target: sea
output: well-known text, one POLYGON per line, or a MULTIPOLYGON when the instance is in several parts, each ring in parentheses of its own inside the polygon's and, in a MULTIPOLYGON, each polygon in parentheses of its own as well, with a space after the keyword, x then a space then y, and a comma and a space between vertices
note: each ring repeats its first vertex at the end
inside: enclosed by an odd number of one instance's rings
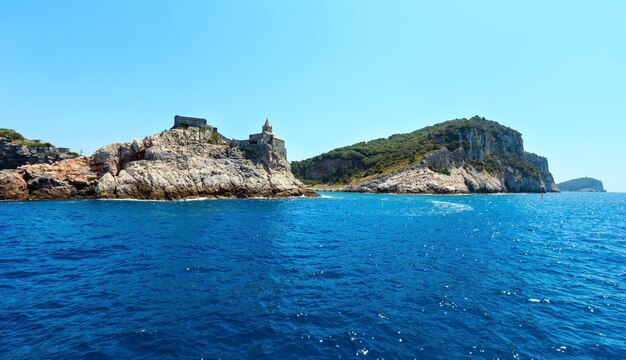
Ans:
POLYGON ((487 195, 402 195, 326 192, 321 198, 200 200, 196 201, 127 201, 89 200, 0 202, 0 359, 626 359, 626 193, 570 193, 487 195))

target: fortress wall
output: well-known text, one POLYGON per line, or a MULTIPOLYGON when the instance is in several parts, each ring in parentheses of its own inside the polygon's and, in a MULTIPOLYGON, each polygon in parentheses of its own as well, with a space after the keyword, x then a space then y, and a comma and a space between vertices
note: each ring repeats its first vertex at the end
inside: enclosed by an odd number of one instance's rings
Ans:
POLYGON ((198 118, 188 117, 176 115, 175 118, 174 128, 196 127, 207 126, 207 120, 202 118, 198 118))

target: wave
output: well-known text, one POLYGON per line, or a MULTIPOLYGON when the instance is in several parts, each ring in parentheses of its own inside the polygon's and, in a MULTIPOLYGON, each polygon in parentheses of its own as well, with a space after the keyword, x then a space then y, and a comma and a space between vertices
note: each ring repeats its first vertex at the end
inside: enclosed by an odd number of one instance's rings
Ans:
POLYGON ((473 207, 466 204, 452 202, 432 200, 431 202, 434 206, 433 210, 440 212, 449 213, 469 211, 474 211, 473 207))

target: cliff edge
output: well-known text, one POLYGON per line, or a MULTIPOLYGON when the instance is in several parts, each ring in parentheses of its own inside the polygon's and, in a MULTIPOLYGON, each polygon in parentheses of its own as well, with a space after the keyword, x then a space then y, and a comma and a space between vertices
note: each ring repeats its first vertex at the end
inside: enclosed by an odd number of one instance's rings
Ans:
POLYGON ((293 173, 303 181, 314 184, 345 184, 344 191, 387 193, 436 193, 441 194, 515 192, 553 192, 558 190, 549 171, 547 159, 525 151, 521 134, 514 130, 483 118, 476 116, 469 119, 455 119, 406 134, 399 134, 334 150, 310 159, 292 163, 293 173))
POLYGON ((262 134, 255 134, 255 140, 238 141, 229 140, 217 132, 217 128, 207 125, 204 119, 177 117, 174 127, 169 130, 127 143, 114 143, 98 149, 94 154, 47 164, 25 165, 13 170, 0 170, 0 199, 52 199, 75 198, 128 199, 163 199, 168 200, 207 197, 273 197, 316 196, 292 175, 282 140, 271 133, 271 127, 264 127, 262 134), (185 119, 204 120, 200 123, 185 119))
POLYGON ((74 158, 79 155, 72 152, 67 148, 58 148, 47 142, 39 140, 30 140, 14 130, 10 129, 0 129, 0 169, 15 169, 21 166, 29 164, 51 164, 58 161, 74 158))

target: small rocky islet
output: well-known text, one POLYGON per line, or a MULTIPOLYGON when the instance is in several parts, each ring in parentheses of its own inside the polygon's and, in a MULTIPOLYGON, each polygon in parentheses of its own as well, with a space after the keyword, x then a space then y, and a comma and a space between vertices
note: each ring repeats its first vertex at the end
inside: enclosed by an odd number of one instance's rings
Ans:
POLYGON ((268 119, 263 126, 261 133, 250 135, 247 140, 228 139, 203 118, 176 116, 171 129, 130 142, 105 145, 89 156, 79 156, 68 149, 41 146, 27 140, 0 136, 0 189, 0 200, 86 198, 115 199, 147 199, 170 200, 208 197, 273 197, 318 196, 307 184, 353 192, 384 193, 431 193, 435 194, 545 192, 559 191, 549 170, 547 158, 525 151, 521 134, 515 130, 478 116, 447 121, 406 134, 399 134, 333 150, 303 161, 288 163, 284 140, 274 133, 268 119), (29 154, 19 158, 18 154, 29 154))
POLYGON ((292 175, 283 140, 273 133, 268 119, 263 126, 261 133, 250 135, 249 140, 230 140, 218 132, 217 128, 207 124, 205 119, 176 116, 174 126, 169 130, 127 143, 116 143, 104 146, 89 156, 81 156, 50 163, 45 159, 41 163, 24 165, 0 171, 0 199, 9 200, 87 198, 112 199, 143 199, 166 200, 210 197, 274 197, 317 196, 292 175))

